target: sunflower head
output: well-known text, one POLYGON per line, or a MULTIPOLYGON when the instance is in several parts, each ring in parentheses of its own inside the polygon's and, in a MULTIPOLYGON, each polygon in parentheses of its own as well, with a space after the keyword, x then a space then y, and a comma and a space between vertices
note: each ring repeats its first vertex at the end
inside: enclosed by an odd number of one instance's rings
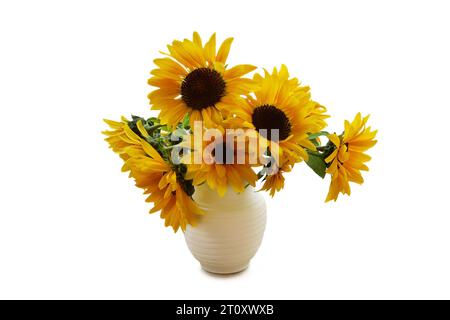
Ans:
POLYGON ((207 134, 203 133, 202 137, 209 136, 209 139, 204 139, 194 135, 189 135, 181 145, 189 151, 182 157, 182 162, 187 165, 187 170, 186 179, 192 179, 194 185, 199 185, 206 182, 210 188, 217 191, 220 196, 224 196, 229 186, 236 192, 242 193, 247 185, 255 186, 257 176, 252 169, 247 141, 234 134, 229 135, 225 132, 215 129, 209 129, 207 134), (215 134, 210 134, 214 130, 215 134))
POLYGON ((374 139, 378 130, 372 131, 370 127, 365 127, 369 116, 363 118, 359 112, 351 123, 346 120, 344 124, 345 130, 343 134, 339 136, 335 134, 328 135, 329 140, 334 146, 334 151, 324 160, 328 165, 327 171, 331 176, 331 182, 329 192, 325 201, 337 200, 339 193, 350 195, 351 192, 349 182, 354 182, 360 184, 364 182, 361 172, 369 170, 365 163, 372 158, 364 152, 374 146, 378 141, 374 139))
POLYGON ((187 113, 190 117, 191 127, 197 121, 203 121, 206 127, 214 127, 223 120, 223 115, 227 116, 231 108, 244 102, 240 95, 248 94, 252 87, 252 81, 241 77, 257 68, 250 65, 238 65, 232 68, 227 68, 226 62, 233 38, 226 39, 216 51, 216 37, 214 33, 204 45, 198 33, 194 32, 193 39, 176 40, 167 46, 168 50, 167 57, 154 60, 157 68, 151 71, 152 77, 147 82, 158 89, 148 94, 153 110, 160 110, 160 118, 163 124, 176 126, 187 113))
POLYGON ((326 126, 326 109, 311 99, 308 87, 301 86, 298 79, 289 77, 288 69, 283 64, 280 69, 274 68, 272 73, 265 71, 264 75, 257 74, 254 76, 255 88, 253 94, 248 96, 246 105, 240 105, 234 108, 233 112, 236 116, 233 122, 241 121, 240 126, 253 128, 264 138, 271 142, 276 142, 279 149, 280 163, 288 162, 292 164, 309 158, 306 149, 315 150, 315 146, 308 138, 308 134, 317 132, 326 126))

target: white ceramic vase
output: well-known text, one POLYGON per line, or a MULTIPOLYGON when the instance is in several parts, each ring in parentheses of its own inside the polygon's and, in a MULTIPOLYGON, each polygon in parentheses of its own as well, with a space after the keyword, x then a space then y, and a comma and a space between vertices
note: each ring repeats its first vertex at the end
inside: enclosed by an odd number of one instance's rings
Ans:
POLYGON ((205 211, 205 215, 201 217, 195 227, 188 226, 184 234, 187 245, 193 255, 200 263, 203 269, 211 273, 224 274, 236 273, 245 270, 261 244, 266 224, 266 205, 263 196, 255 191, 251 186, 247 187, 244 192, 237 194, 230 187, 223 198, 205 184, 196 188, 193 198, 201 209, 205 211))

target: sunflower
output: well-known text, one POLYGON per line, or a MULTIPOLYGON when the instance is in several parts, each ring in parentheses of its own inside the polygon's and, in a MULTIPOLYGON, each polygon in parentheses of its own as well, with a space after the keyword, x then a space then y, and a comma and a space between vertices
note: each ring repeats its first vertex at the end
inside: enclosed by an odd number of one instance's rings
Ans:
POLYGON ((309 87, 301 86, 296 78, 289 79, 288 69, 283 64, 278 72, 275 67, 271 75, 266 70, 264 76, 257 74, 253 77, 257 87, 253 96, 248 96, 246 104, 233 108, 232 112, 235 116, 229 121, 233 121, 234 125, 241 121, 240 127, 247 127, 255 129, 259 134, 272 143, 276 143, 279 150, 280 162, 288 162, 292 164, 309 158, 306 149, 315 150, 315 146, 308 138, 308 134, 318 132, 326 126, 325 119, 329 116, 325 115, 326 108, 311 100, 309 87), (278 130, 278 137, 272 136, 272 130, 278 130))
POLYGON ((122 171, 130 171, 130 176, 135 179, 137 187, 144 189, 144 194, 148 194, 146 201, 154 203, 154 207, 150 210, 150 214, 161 210, 161 218, 165 219, 165 225, 172 227, 175 232, 181 227, 184 232, 188 224, 195 225, 197 215, 204 214, 196 205, 192 199, 193 188, 190 188, 190 182, 184 179, 182 172, 175 166, 164 160, 158 152, 148 142, 143 139, 149 136, 141 121, 137 121, 136 133, 130 128, 129 123, 124 117, 121 122, 117 122, 109 120, 104 120, 115 130, 104 132, 108 136, 107 140, 113 150, 121 156, 125 161, 122 171))
POLYGON ((378 130, 372 131, 370 127, 365 127, 369 116, 363 118, 359 112, 354 118, 353 122, 345 121, 345 129, 343 135, 339 136, 335 134, 328 135, 329 140, 335 146, 335 150, 324 160, 329 165, 327 171, 332 177, 330 186, 326 201, 337 200, 339 193, 350 195, 350 187, 349 182, 354 182, 362 185, 364 181, 360 171, 368 171, 368 167, 364 163, 372 158, 364 153, 378 142, 374 139, 378 130))
POLYGON ((229 186, 237 193, 243 192, 246 186, 250 185, 254 187, 258 178, 249 163, 250 154, 248 148, 248 141, 243 140, 243 144, 239 143, 239 137, 234 134, 229 134, 218 129, 215 129, 217 134, 208 141, 201 140, 198 144, 193 140, 198 137, 190 136, 179 146, 189 147, 190 151, 183 156, 182 160, 187 166, 187 170, 186 179, 192 179, 194 185, 199 185, 205 182, 212 189, 217 191, 220 196, 224 196, 229 186))
POLYGON ((193 128, 194 121, 203 121, 207 127, 215 127, 214 123, 222 121, 222 114, 227 114, 227 110, 243 102, 241 95, 246 95, 251 89, 252 80, 241 77, 257 68, 251 65, 238 65, 227 70, 226 61, 233 38, 226 39, 216 53, 216 37, 214 33, 204 47, 198 33, 194 31, 193 40, 174 41, 168 47, 167 57, 154 60, 158 68, 151 71, 152 77, 147 81, 150 85, 159 88, 148 95, 153 110, 160 110, 159 118, 164 125, 176 126, 188 113, 190 117, 190 123, 193 128))
POLYGON ((272 197, 276 194, 274 193, 281 191, 284 187, 284 185, 285 179, 283 175, 284 172, 288 172, 292 170, 292 165, 288 164, 290 163, 285 163, 273 174, 265 176, 264 183, 260 190, 263 191, 270 191, 271 198, 272 197))

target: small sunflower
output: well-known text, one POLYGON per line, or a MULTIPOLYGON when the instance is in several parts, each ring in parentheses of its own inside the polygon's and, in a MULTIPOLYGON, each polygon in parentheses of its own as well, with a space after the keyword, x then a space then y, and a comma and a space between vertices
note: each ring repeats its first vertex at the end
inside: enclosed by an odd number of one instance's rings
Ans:
POLYGON ((371 132, 371 128, 365 126, 369 116, 363 118, 359 112, 354 118, 353 122, 345 121, 345 129, 343 135, 339 136, 335 134, 328 135, 328 138, 335 147, 335 150, 324 160, 329 166, 326 171, 332 176, 329 191, 325 202, 332 200, 336 201, 338 197, 339 193, 350 195, 351 192, 349 182, 354 182, 362 185, 364 181, 360 171, 368 171, 369 169, 364 163, 372 158, 363 152, 365 152, 376 144, 378 140, 374 140, 377 130, 371 132))
POLYGON ((288 69, 283 64, 278 72, 275 67, 271 75, 266 70, 264 76, 257 74, 253 77, 257 88, 254 92, 254 96, 248 96, 247 104, 238 106, 232 110, 236 117, 231 120, 235 126, 240 119, 240 126, 254 128, 267 140, 278 144, 280 157, 293 164, 302 160, 308 160, 308 152, 304 149, 315 150, 315 146, 308 138, 308 134, 318 132, 326 126, 325 119, 329 116, 325 115, 326 108, 311 100, 309 87, 302 87, 296 78, 289 79, 288 69), (275 140, 271 134, 272 129, 278 130, 278 136, 275 140))
POLYGON ((266 191, 270 191, 270 196, 272 197, 276 194, 274 193, 281 191, 284 187, 285 178, 284 178, 283 174, 284 172, 288 172, 292 170, 292 165, 285 163, 273 174, 272 175, 268 175, 265 177, 263 186, 261 188, 261 192, 262 190, 266 191))
POLYGON ((193 136, 188 137, 189 141, 187 145, 191 150, 184 156, 182 160, 187 166, 187 170, 186 179, 192 179, 194 185, 199 185, 206 182, 210 188, 216 190, 220 196, 224 196, 229 186, 237 193, 243 192, 247 185, 255 186, 256 182, 258 178, 249 163, 249 152, 246 143, 242 144, 237 142, 238 138, 234 135, 228 135, 217 129, 217 139, 210 139, 213 141, 202 141, 198 148, 193 136))
POLYGON ((137 187, 144 189, 144 194, 150 194, 145 201, 154 203, 154 207, 150 210, 150 214, 161 210, 161 218, 165 219, 165 225, 172 227, 175 232, 181 227, 184 232, 188 224, 195 225, 197 215, 204 214, 196 205, 191 197, 194 190, 190 182, 185 179, 181 171, 175 166, 164 160, 158 152, 148 142, 143 139, 149 137, 148 133, 143 124, 140 120, 136 122, 135 131, 130 128, 130 122, 126 118, 122 118, 122 122, 117 122, 109 120, 105 120, 113 130, 103 132, 108 136, 107 140, 112 148, 125 161, 122 171, 130 171, 130 176, 135 179, 137 187))
POLYGON ((250 93, 252 80, 241 77, 257 68, 251 65, 240 65, 227 69, 226 62, 233 38, 226 39, 216 53, 216 37, 214 33, 204 47, 198 33, 194 32, 193 40, 174 41, 168 48, 168 57, 154 60, 158 68, 151 71, 152 76, 147 82, 158 89, 148 95, 153 110, 160 110, 159 118, 164 125, 176 126, 188 113, 190 117, 191 127, 195 121, 203 121, 207 127, 215 127, 214 124, 222 121, 222 114, 227 114, 229 109, 243 102, 241 96, 250 93))

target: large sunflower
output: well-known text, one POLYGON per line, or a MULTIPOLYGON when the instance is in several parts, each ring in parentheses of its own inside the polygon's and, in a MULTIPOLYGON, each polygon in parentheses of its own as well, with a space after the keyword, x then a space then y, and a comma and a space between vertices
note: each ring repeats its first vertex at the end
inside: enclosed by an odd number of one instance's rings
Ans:
POLYGON ((109 120, 104 120, 110 125, 113 130, 104 132, 108 136, 107 140, 114 151, 125 161, 122 171, 130 171, 130 176, 135 179, 137 187, 144 189, 144 194, 148 194, 146 201, 154 203, 154 207, 150 211, 150 213, 161 211, 161 218, 165 219, 165 225, 172 227, 175 232, 181 227, 184 232, 188 224, 195 225, 197 215, 203 214, 191 198, 193 191, 192 185, 184 178, 182 172, 175 166, 163 159, 156 149, 153 148, 148 142, 140 137, 148 138, 149 136, 141 121, 137 121, 135 129, 137 133, 130 128, 129 123, 124 117, 121 122, 117 122, 109 120))
POLYGON ((255 69, 253 65, 238 65, 227 70, 226 61, 233 38, 226 39, 216 53, 216 37, 214 33, 204 47, 198 33, 194 32, 193 40, 174 41, 168 48, 168 57, 154 60, 158 68, 151 71, 152 77, 147 81, 151 85, 159 88, 148 95, 153 109, 160 110, 159 117, 163 124, 174 126, 180 122, 186 114, 190 114, 190 122, 192 127, 194 122, 202 119, 207 127, 214 127, 214 124, 222 121, 222 114, 227 114, 227 110, 243 102, 241 96, 247 94, 251 89, 251 79, 240 78, 255 69))
MULTIPOLYGON (((217 191, 220 196, 224 196, 229 186, 237 193, 243 192, 247 185, 255 186, 256 182, 258 178, 249 163, 249 158, 248 141, 242 144, 238 142, 239 138, 235 134, 229 135, 217 129, 217 136, 208 141, 203 140, 196 144, 194 135, 189 136, 180 146, 188 146, 191 150, 181 159, 187 166, 187 170, 186 179, 192 179, 194 185, 199 185, 206 182, 210 188, 217 191)), ((245 134, 242 135, 245 139, 245 134)))
POLYGON ((240 126, 254 128, 267 140, 278 144, 279 154, 281 163, 286 161, 291 164, 308 159, 308 152, 304 149, 315 150, 315 146, 308 138, 308 134, 318 132, 326 126, 325 119, 329 116, 325 115, 326 108, 311 100, 309 87, 301 86, 296 78, 289 79, 288 69, 283 64, 278 72, 275 67, 271 75, 266 70, 264 76, 257 74, 253 77, 257 88, 254 92, 254 96, 248 96, 246 105, 240 105, 232 110, 236 117, 227 121, 233 121, 234 125, 241 121, 240 126), (270 134, 272 129, 279 130, 277 139, 270 134))
POLYGON ((335 134, 328 135, 328 138, 335 147, 335 149, 324 161, 329 164, 327 171, 332 177, 329 192, 325 201, 337 200, 339 193, 350 195, 351 192, 349 182, 354 182, 362 185, 364 181, 360 171, 368 171, 368 167, 364 163, 372 158, 364 153, 378 142, 374 139, 378 130, 371 131, 371 128, 365 126, 369 116, 362 118, 361 113, 358 113, 352 122, 345 120, 345 129, 343 135, 339 136, 335 134))

